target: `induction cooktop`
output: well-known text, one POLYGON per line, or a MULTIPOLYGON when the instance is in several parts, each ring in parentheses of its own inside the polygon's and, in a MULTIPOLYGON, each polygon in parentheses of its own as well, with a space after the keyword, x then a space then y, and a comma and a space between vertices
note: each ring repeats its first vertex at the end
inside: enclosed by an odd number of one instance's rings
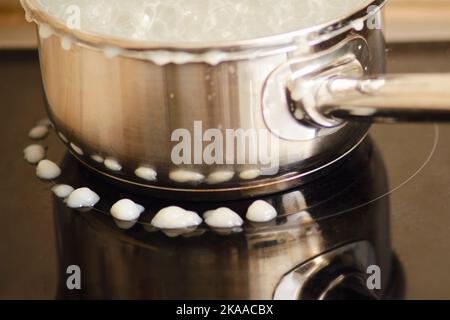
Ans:
MULTIPOLYGON (((332 254, 338 249, 345 253, 368 245, 372 240, 378 259, 377 246, 381 245, 390 252, 385 256, 394 261, 386 282, 401 282, 402 294, 391 298, 424 299, 449 299, 450 295, 448 270, 450 263, 445 254, 450 247, 450 217, 449 126, 428 124, 374 125, 366 142, 341 166, 327 176, 294 190, 264 197, 282 212, 274 223, 264 225, 250 226, 225 234, 202 227, 186 232, 165 233, 153 229, 148 222, 158 207, 178 205, 202 212, 220 205, 244 212, 250 200, 208 204, 188 203, 173 199, 163 201, 112 186, 80 166, 66 151, 54 133, 47 136, 48 157, 60 164, 63 169, 62 182, 80 186, 88 185, 96 188, 102 196, 102 203, 90 213, 70 210, 51 193, 52 184, 41 181, 35 177, 35 169, 23 160, 22 150, 31 143, 27 136, 29 129, 45 116, 43 95, 37 53, 33 51, 6 51, 0 53, 0 104, 3 112, 0 143, 3 151, 1 159, 0 208, 3 230, 0 245, 0 254, 4 263, 0 264, 0 298, 205 298, 272 298, 287 293, 280 287, 304 257, 316 257, 323 253, 332 254), (128 225, 113 220, 107 212, 112 202, 123 196, 133 197, 153 209, 136 224, 128 225), (79 264, 88 277, 86 290, 82 292, 67 292, 64 281, 66 265, 79 264), (288 239, 294 234, 299 243, 313 252, 292 251, 288 239), (295 256, 286 262, 285 256, 295 256), (292 263, 291 271, 285 263, 292 263)), ((449 72, 450 44, 434 44, 401 44, 388 46, 388 72, 449 72)), ((316 298, 311 292, 306 298, 316 298)))

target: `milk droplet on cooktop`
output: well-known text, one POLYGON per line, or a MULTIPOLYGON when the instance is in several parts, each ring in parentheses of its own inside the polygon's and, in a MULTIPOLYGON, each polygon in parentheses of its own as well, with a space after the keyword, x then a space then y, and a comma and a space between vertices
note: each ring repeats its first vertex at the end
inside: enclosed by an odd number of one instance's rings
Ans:
POLYGON ((99 155, 94 154, 94 155, 91 156, 91 159, 98 163, 103 163, 105 161, 103 157, 99 155))
POLYGON ((66 184, 60 184, 58 185, 57 185, 52 188, 52 192, 59 198, 64 199, 68 197, 74 190, 75 189, 71 186, 66 184))
POLYGON ((247 211, 246 218, 251 221, 254 222, 267 222, 272 220, 277 216, 277 212, 276 210, 272 205, 265 201, 261 200, 256 200, 256 201, 252 203, 249 207, 247 211))
POLYGON ((155 181, 157 176, 157 172, 152 168, 148 167, 140 167, 135 170, 135 175, 138 177, 148 181, 155 181))
POLYGON ((207 183, 210 184, 217 184, 229 181, 232 179, 235 173, 232 171, 219 171, 209 174, 206 180, 207 183))
POLYGON ((200 225, 202 222, 202 218, 196 213, 192 211, 188 211, 182 208, 175 206, 171 206, 161 209, 155 216, 151 222, 152 226, 161 229, 177 229, 188 228, 200 225))
POLYGON ((110 170, 113 171, 121 171, 122 169, 122 167, 120 163, 116 160, 112 158, 106 158, 104 162, 105 166, 110 170))
POLYGON ((71 193, 67 199, 66 203, 68 207, 73 208, 82 208, 93 207, 100 199, 100 198, 95 192, 90 189, 86 187, 82 187, 75 190, 71 193))
POLYGON ((83 156, 84 154, 83 150, 80 147, 73 143, 70 143, 70 146, 78 155, 83 156))
POLYGON ((48 127, 43 125, 39 125, 32 128, 29 133, 29 137, 32 139, 42 139, 46 137, 49 131, 48 127))
POLYGON ((242 171, 239 175, 240 178, 244 180, 250 180, 255 179, 261 175, 261 171, 258 169, 247 169, 249 170, 242 171))
POLYGON ((36 169, 36 175, 40 178, 46 180, 51 180, 56 178, 61 174, 61 170, 58 165, 51 161, 46 159, 44 159, 39 162, 36 169))
POLYGON ((169 177, 172 181, 179 182, 179 183, 194 182, 198 182, 202 181, 205 177, 201 174, 197 172, 181 169, 170 172, 169 177))
POLYGON ((58 132, 58 136, 60 137, 63 142, 68 143, 68 140, 66 136, 60 132, 58 132))
POLYGON ((38 126, 42 126, 51 127, 49 128, 53 127, 53 125, 49 118, 42 118, 44 119, 40 119, 36 124, 38 126))
POLYGON ((46 152, 44 147, 40 145, 35 144, 29 146, 24 149, 24 159, 31 164, 37 164, 37 163, 45 158, 46 152))
POLYGON ((133 221, 138 219, 141 214, 145 209, 144 207, 128 199, 121 199, 112 206, 110 210, 111 215, 115 218, 122 221, 133 221))
POLYGON ((205 223, 211 227, 216 228, 233 228, 242 226, 244 222, 240 216, 237 213, 230 209, 225 207, 223 207, 215 210, 211 210, 204 213, 205 223))

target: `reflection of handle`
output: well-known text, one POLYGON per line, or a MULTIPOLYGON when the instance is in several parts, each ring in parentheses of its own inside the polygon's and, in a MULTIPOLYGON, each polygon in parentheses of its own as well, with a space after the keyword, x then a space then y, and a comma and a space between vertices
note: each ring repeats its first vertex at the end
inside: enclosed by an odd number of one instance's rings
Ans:
POLYGON ((366 284, 367 274, 366 272, 368 267, 376 264, 376 258, 373 246, 368 241, 358 241, 336 248, 333 250, 320 255, 298 266, 284 276, 275 289, 274 296, 274 300, 292 300, 303 299, 307 300, 356 299, 377 299, 378 292, 369 289, 366 284))
POLYGON ((308 91, 297 88, 294 89, 304 93, 294 99, 297 100, 294 116, 301 114, 303 119, 307 119, 313 124, 323 127, 332 127, 342 124, 343 120, 355 120, 385 122, 395 122, 414 121, 418 122, 437 121, 450 121, 450 74, 411 74, 409 75, 391 75, 361 78, 333 77, 314 85, 315 91, 308 91))
POLYGON ((349 273, 351 274, 342 275, 336 278, 321 294, 319 298, 321 300, 377 300, 379 299, 372 290, 368 289, 365 278, 364 278, 363 274, 355 273, 349 273))

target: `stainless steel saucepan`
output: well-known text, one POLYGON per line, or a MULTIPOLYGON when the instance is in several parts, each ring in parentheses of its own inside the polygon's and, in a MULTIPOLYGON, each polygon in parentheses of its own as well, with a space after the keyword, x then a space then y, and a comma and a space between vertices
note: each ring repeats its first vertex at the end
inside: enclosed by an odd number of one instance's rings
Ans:
POLYGON ((33 0, 22 0, 28 17, 38 23, 40 62, 49 115, 62 140, 77 159, 94 170, 117 181, 140 187, 156 195, 194 199, 220 199, 252 196, 279 191, 298 185, 331 168, 348 154, 365 138, 371 121, 450 121, 450 75, 384 75, 385 57, 382 14, 385 0, 370 0, 340 19, 298 31, 246 41, 199 44, 167 44, 130 41, 105 37, 74 30, 38 9, 33 0), (244 154, 244 161, 236 161, 207 163, 203 157, 195 157, 194 141, 200 141, 200 151, 204 151, 217 135, 227 136, 227 132, 237 132, 242 129, 246 132, 267 132, 271 142, 276 141, 276 158, 265 163, 252 138, 230 150, 244 154), (174 153, 181 140, 174 132, 190 132, 192 147, 191 163, 174 161, 174 153))

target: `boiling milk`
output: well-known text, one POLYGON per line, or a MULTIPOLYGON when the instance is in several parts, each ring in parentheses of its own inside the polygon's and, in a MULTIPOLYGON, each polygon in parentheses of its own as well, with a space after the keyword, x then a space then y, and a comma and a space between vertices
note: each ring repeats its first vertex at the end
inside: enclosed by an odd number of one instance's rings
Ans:
MULTIPOLYGON (((340 18, 367 1, 363 0, 276 0, 193 0, 76 0, 25 0, 36 3, 41 8, 51 15, 63 20, 67 18, 68 13, 75 3, 79 9, 81 17, 81 30, 103 35, 145 41, 195 43, 221 41, 243 40, 283 33, 316 25, 340 18)), ((52 34, 44 24, 40 29, 41 36, 45 38, 52 34)), ((65 39, 62 47, 69 49, 71 44, 65 39)))

